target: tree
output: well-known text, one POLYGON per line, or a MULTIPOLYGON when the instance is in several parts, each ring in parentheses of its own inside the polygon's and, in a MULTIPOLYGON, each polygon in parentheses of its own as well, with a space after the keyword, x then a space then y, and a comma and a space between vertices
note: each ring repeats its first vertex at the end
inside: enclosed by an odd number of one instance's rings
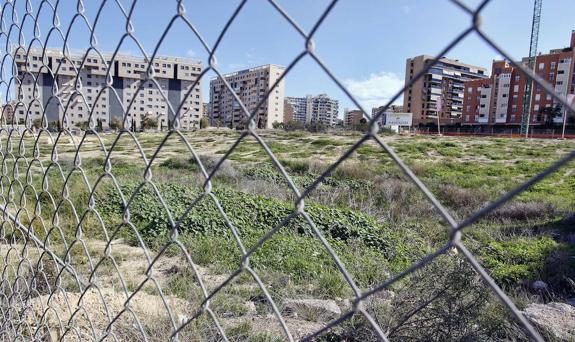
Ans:
POLYGON ((56 120, 48 122, 48 129, 52 131, 60 131, 60 121, 56 120))
POLYGON ((559 104, 553 107, 547 107, 541 108, 539 112, 542 114, 545 114, 544 118, 544 122, 545 126, 549 127, 554 125, 554 119, 557 117, 561 116, 562 108, 559 104))
POLYGON ((41 118, 37 118, 32 121, 32 126, 37 129, 43 128, 42 127, 42 120, 41 118))
POLYGON ((89 128, 89 121, 85 121, 78 123, 77 127, 84 131, 87 131, 89 128))
POLYGON ((305 125, 303 122, 294 120, 291 120, 284 124, 283 123, 283 128, 288 131, 298 130, 302 130, 305 129, 305 125))
POLYGON ((200 123, 200 129, 204 129, 208 127, 209 127, 209 122, 207 117, 203 116, 200 120, 199 125, 200 123))
POLYGON ((109 127, 112 129, 117 130, 122 128, 123 124, 122 120, 118 117, 113 117, 110 122, 109 127))
POLYGON ((155 118, 149 115, 146 115, 142 120, 142 129, 153 129, 158 127, 158 120, 155 118))

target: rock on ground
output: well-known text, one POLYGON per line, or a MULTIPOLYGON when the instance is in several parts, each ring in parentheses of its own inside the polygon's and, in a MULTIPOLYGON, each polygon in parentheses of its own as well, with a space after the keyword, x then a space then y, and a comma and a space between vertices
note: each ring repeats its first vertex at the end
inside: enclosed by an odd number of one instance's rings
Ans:
POLYGON ((558 340, 567 341, 571 341, 575 340, 575 307, 562 303, 536 304, 535 303, 529 305, 524 311, 524 315, 534 324, 539 328, 558 340))

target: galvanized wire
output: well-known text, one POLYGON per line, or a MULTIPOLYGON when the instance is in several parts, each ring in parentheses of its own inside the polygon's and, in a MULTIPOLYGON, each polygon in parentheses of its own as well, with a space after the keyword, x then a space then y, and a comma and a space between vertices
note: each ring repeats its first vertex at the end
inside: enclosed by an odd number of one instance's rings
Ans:
MULTIPOLYGON (((34 103, 39 103, 45 116, 45 109, 38 97, 38 73, 24 71, 22 76, 17 76, 15 54, 25 54, 27 61, 32 48, 40 48, 45 55, 51 36, 59 36, 64 43, 59 47, 65 58, 69 58, 68 39, 76 21, 83 22, 90 33, 81 66, 75 68, 75 87, 67 102, 56 85, 49 100, 65 109, 58 133, 48 130, 47 117, 38 131, 34 131, 31 118, 26 114, 23 130, 13 121, 9 122, 5 106, 0 129, 2 169, 0 177, 2 215, 0 241, 4 260, 0 288, 0 335, 3 340, 85 339, 102 340, 107 338, 119 340, 114 329, 121 316, 133 316, 135 328, 145 340, 150 338, 150 332, 145 330, 131 307, 131 302, 149 282, 157 289, 169 321, 170 331, 166 339, 177 339, 185 327, 205 315, 212 321, 221 339, 227 340, 227 336, 209 302, 242 274, 248 274, 255 282, 270 306, 287 340, 295 340, 264 282, 250 264, 250 257, 283 227, 296 218, 303 218, 330 256, 354 294, 353 308, 303 339, 311 340, 355 315, 364 316, 381 340, 388 341, 385 332, 361 304, 371 296, 418 270, 453 248, 457 248, 533 340, 543 341, 538 333, 462 242, 461 234, 474 223, 575 158, 575 150, 537 175, 461 221, 456 220, 409 167, 378 134, 378 124, 382 115, 403 92, 421 77, 443 56, 465 39, 474 34, 508 60, 566 108, 575 112, 573 105, 536 74, 514 59, 481 30, 481 12, 490 1, 486 0, 474 9, 458 0, 450 1, 470 18, 469 25, 441 50, 427 66, 404 85, 373 117, 349 91, 316 52, 314 37, 339 0, 331 1, 308 33, 276 0, 268 0, 269 4, 301 37, 303 48, 287 66, 285 71, 250 113, 219 70, 216 59, 218 47, 248 0, 241 1, 225 24, 213 45, 208 43, 187 15, 183 1, 176 1, 175 12, 149 56, 132 25, 135 6, 146 6, 145 2, 134 0, 128 8, 118 0, 102 0, 93 22, 85 15, 83 0, 77 0, 76 10, 68 27, 60 27, 60 0, 24 1, 25 13, 17 13, 18 0, 7 0, 2 3, 0 39, 2 55, 0 86, 7 88, 6 103, 11 100, 10 93, 20 86, 24 75, 30 76, 36 89, 31 100, 16 99, 14 113, 21 107, 28 112, 34 103), (127 107, 122 103, 124 127, 128 125, 128 114, 144 84, 149 81, 159 88, 152 64, 175 22, 181 22, 188 28, 189 35, 200 42, 208 56, 209 63, 195 82, 205 81, 203 76, 211 71, 221 78, 224 85, 238 103, 245 117, 245 130, 209 172, 182 131, 180 120, 183 102, 175 109, 163 94, 174 123, 149 160, 134 133, 126 129, 121 129, 108 151, 96 127, 93 107, 89 113, 90 128, 75 146, 73 166, 67 172, 61 167, 58 155, 58 142, 66 139, 75 140, 67 119, 67 109, 74 97, 82 96, 80 72, 89 54, 97 54, 103 59, 95 34, 104 7, 108 3, 122 14, 123 33, 110 61, 115 61, 124 42, 129 41, 136 45, 148 62, 144 79, 127 107), (384 282, 366 291, 360 289, 342 261, 307 212, 305 200, 329 175, 361 146, 370 140, 376 142, 390 157, 407 177, 424 195, 444 221, 451 239, 445 245, 384 282), (305 56, 309 56, 334 83, 363 113, 371 128, 305 189, 300 190, 256 129, 255 116, 275 88, 305 56), (244 245, 239 233, 212 190, 212 179, 242 140, 253 137, 285 179, 295 198, 293 211, 248 249, 244 245), (241 267, 209 292, 189 252, 179 239, 179 227, 188 214, 202 199, 213 202, 234 239, 241 253, 241 267), (204 179, 203 191, 180 216, 174 216, 154 181, 151 168, 168 140, 173 137, 178 138, 198 164, 204 179), (158 260, 172 247, 180 249, 202 292, 203 299, 194 315, 183 320, 177 319, 153 272, 158 260), (145 186, 151 189, 168 217, 170 229, 169 239, 154 255, 147 247, 130 218, 133 201, 145 186), (144 252, 147 265, 143 280, 129 289, 112 253, 113 243, 122 227, 129 227, 144 252), (138 186, 130 193, 124 193, 114 173, 112 153, 120 149, 126 139, 131 140, 145 165, 145 170, 138 186), (48 263, 57 269, 56 285, 47 292, 51 299, 63 295, 71 314, 68 320, 48 320, 51 315, 60 316, 50 300, 41 315, 28 319, 32 298, 42 294, 38 287, 48 263), (96 189, 108 179, 120 195, 123 206, 123 223, 106 228, 95 200, 96 189), (111 261, 122 283, 124 299, 123 309, 116 313, 111 313, 97 278, 97 271, 107 260, 111 261), (96 330, 88 314, 91 336, 85 336, 75 325, 76 318, 87 313, 82 299, 88 291, 96 291, 104 308, 107 325, 103 331, 96 330), (103 173, 91 184, 82 165, 82 148, 88 134, 93 134, 98 141, 104 158, 103 173), (104 233, 105 243, 101 256, 90 254, 82 225, 88 215, 96 215, 104 233), (70 197, 68 183, 71 177, 80 174, 90 194, 85 209, 80 213, 70 197), (89 273, 87 277, 81 275, 71 263, 72 248, 80 247, 89 258, 89 273), (65 223, 74 227, 74 238, 68 242, 57 211, 64 206, 72 207, 74 221, 65 223), (78 302, 71 302, 61 282, 65 275, 71 278, 79 294, 78 302), (46 136, 54 142, 48 162, 40 158, 41 136, 46 136), (52 26, 42 35, 37 21, 44 11, 53 18, 52 26), (26 44, 23 30, 27 20, 34 24, 33 38, 26 44), (47 178, 55 172, 62 181, 62 187, 52 186, 47 178), (54 327, 58 328, 60 336, 47 336, 54 327), (62 237, 60 243, 52 242, 51 234, 62 237), (53 211, 48 223, 42 213, 53 211), (41 187, 34 183, 39 173, 42 180, 41 187), (39 258, 31 258, 29 253, 36 253, 39 258), (55 252, 63 250, 64 259, 55 252), (35 276, 26 277, 27 272, 35 276)), ((106 84, 99 93, 98 98, 107 88, 109 96, 119 97, 113 86, 112 67, 110 62, 107 66, 106 84)), ((53 70, 42 61, 42 66, 55 80, 60 70, 53 70)))

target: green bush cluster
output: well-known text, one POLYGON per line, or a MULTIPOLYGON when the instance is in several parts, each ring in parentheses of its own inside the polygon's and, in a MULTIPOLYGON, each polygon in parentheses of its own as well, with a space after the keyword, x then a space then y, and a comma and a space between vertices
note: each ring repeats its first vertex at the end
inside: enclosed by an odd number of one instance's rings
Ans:
POLYGON ((486 247, 481 251, 481 258, 483 262, 490 270, 493 277, 500 283, 510 285, 514 285, 521 281, 537 279, 539 273, 543 271, 545 267, 545 263, 549 256, 561 246, 548 236, 541 236, 536 238, 528 238, 520 237, 505 241, 492 241, 488 242, 486 247))
MULTIPOLYGON (((398 264, 405 265, 426 245, 421 239, 404 231, 395 231, 390 227, 377 223, 372 217, 355 211, 307 204, 306 211, 320 232, 333 242, 359 241, 363 244, 378 251, 389 260, 398 264), (415 243, 418 248, 410 249, 415 243)), ((231 222, 236 228, 241 238, 254 240, 275 227, 294 211, 294 204, 228 189, 215 189, 213 193, 231 222)), ((152 187, 142 187, 130 205, 130 218, 146 241, 167 235, 171 227, 167 214, 152 187)), ((231 232, 211 197, 205 196, 183 217, 179 232, 206 235, 216 235, 230 238, 231 232)), ((177 184, 160 184, 157 188, 172 213, 174 221, 178 221, 200 194, 177 184)), ((107 219, 122 217, 122 207, 120 197, 116 190, 111 187, 103 193, 98 204, 107 219)), ((302 216, 297 216, 287 223, 282 232, 310 237, 316 236, 311 227, 302 216)), ((123 194, 130 194, 137 188, 136 183, 122 186, 123 194)))

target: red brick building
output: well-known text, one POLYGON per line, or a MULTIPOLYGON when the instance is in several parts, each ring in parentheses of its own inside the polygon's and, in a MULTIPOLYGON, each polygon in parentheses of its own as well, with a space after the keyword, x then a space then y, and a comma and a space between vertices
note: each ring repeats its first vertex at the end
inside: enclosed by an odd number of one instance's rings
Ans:
MULTIPOLYGON (((521 125, 521 120, 526 78, 520 70, 512 66, 506 61, 493 61, 491 78, 482 80, 471 80, 464 83, 465 89, 463 105, 462 124, 467 125, 521 125)), ((552 50, 547 54, 538 55, 535 60, 534 71, 554 88, 556 92, 565 95, 575 93, 575 79, 574 75, 575 55, 575 31, 572 31, 571 36, 570 47, 552 50)), ((544 91, 543 88, 533 83, 531 94, 530 125, 562 124, 565 112, 560 104, 544 91)), ((523 57, 522 63, 526 65, 529 59, 523 57)))

